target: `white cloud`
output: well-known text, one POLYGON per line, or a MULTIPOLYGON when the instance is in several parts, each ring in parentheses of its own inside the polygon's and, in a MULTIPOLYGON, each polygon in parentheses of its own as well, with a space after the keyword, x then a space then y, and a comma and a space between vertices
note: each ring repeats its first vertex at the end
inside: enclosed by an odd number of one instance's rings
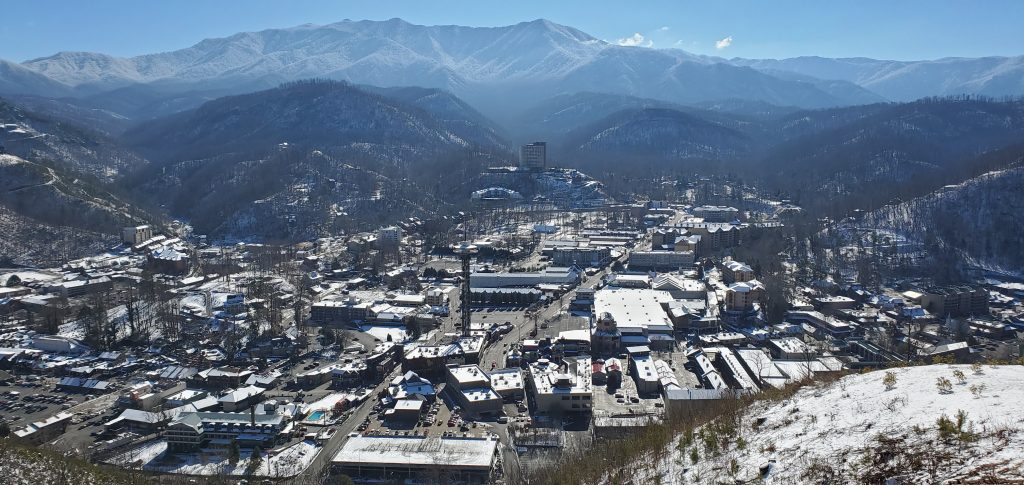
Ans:
POLYGON ((716 41, 715 45, 716 49, 721 50, 731 46, 734 38, 730 35, 720 40, 716 41))
POLYGON ((663 26, 658 29, 660 31, 668 31, 671 29, 667 26, 663 26))
POLYGON ((653 41, 646 39, 645 36, 639 33, 634 33, 633 35, 628 37, 622 38, 617 40, 618 45, 623 46, 628 46, 653 47, 653 41))

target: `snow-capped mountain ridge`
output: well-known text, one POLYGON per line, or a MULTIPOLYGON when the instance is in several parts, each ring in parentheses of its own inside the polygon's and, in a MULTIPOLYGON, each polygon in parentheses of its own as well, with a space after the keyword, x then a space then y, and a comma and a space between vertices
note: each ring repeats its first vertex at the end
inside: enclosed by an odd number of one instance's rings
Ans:
POLYGON ((424 26, 393 19, 386 21, 351 21, 240 33, 222 38, 203 40, 190 47, 174 51, 122 58, 101 54, 66 52, 27 61, 20 65, 88 95, 133 85, 175 87, 180 91, 230 88, 239 93, 270 87, 286 81, 313 78, 327 78, 378 86, 419 86, 445 89, 479 104, 505 102, 514 106, 524 100, 586 90, 654 97, 675 102, 695 102, 713 99, 746 98, 777 104, 817 107, 857 103, 866 96, 863 89, 848 83, 828 93, 810 83, 785 80, 742 66, 736 66, 676 49, 650 49, 613 45, 576 29, 541 19, 502 27, 424 26))
POLYGON ((907 61, 882 60, 859 57, 851 58, 827 58, 815 56, 805 56, 785 59, 749 59, 735 58, 728 60, 731 64, 751 67, 763 71, 785 71, 817 78, 851 82, 894 101, 909 101, 925 96, 939 96, 965 94, 979 94, 993 96, 1016 95, 1024 94, 1024 56, 1001 57, 991 56, 976 58, 948 57, 931 60, 907 61))
POLYGON ((219 76, 264 76, 276 72, 291 78, 326 76, 333 77, 375 60, 401 63, 406 67, 426 67, 436 71, 450 70, 467 79, 480 80, 538 75, 555 76, 559 74, 555 61, 565 70, 609 45, 578 30, 541 20, 502 27, 421 26, 396 19, 382 22, 364 21, 302 26, 241 33, 222 38, 206 39, 188 48, 175 51, 124 58, 86 52, 61 52, 52 56, 26 61, 25 66, 54 79, 73 85, 101 83, 203 80, 219 76))

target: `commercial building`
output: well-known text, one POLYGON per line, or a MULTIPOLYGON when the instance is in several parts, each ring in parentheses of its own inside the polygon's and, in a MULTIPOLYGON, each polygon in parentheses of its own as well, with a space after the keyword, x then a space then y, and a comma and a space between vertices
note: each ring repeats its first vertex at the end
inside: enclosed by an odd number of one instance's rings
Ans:
POLYGON ((352 434, 331 461, 335 472, 359 479, 389 481, 417 480, 426 483, 455 483, 478 484, 490 483, 497 456, 498 441, 496 437, 480 438, 450 438, 434 436, 366 436, 352 434))
POLYGON ((551 256, 553 265, 566 267, 575 266, 600 266, 608 262, 611 258, 611 249, 608 247, 599 247, 579 246, 577 247, 560 247, 553 250, 551 256))
POLYGON ((706 298, 707 289, 706 284, 698 280, 686 278, 676 274, 660 274, 654 278, 651 284, 652 289, 668 292, 673 298, 678 300, 685 299, 698 299, 702 300, 706 298))
POLYGON ((58 437, 64 433, 68 424, 73 416, 73 414, 68 412, 61 412, 42 420, 33 422, 22 428, 13 431, 12 435, 17 438, 23 440, 36 444, 44 443, 52 440, 58 437))
POLYGON ((429 402, 433 402, 436 396, 436 390, 433 384, 428 380, 420 377, 416 372, 408 371, 403 374, 395 377, 390 384, 387 392, 391 399, 396 400, 400 400, 414 398, 429 402))
POLYGON ((805 360, 814 358, 817 354, 815 350, 799 339, 794 337, 784 337, 786 338, 771 339, 767 341, 767 345, 774 358, 785 360, 805 360))
POLYGON ((577 285, 581 276, 578 268, 568 267, 550 267, 540 272, 521 273, 505 272, 475 272, 470 275, 470 284, 472 288, 499 288, 522 287, 535 287, 541 285, 547 285, 571 287, 577 285))
POLYGON ((471 415, 495 415, 501 412, 503 400, 490 386, 490 379, 485 372, 476 365, 464 365, 462 366, 448 366, 447 389, 449 393, 465 412, 471 415))
POLYGON ((820 311, 826 314, 835 314, 842 310, 854 308, 856 302, 851 298, 843 296, 834 296, 830 295, 816 298, 813 301, 815 307, 820 311))
POLYGON ((98 278, 67 281, 52 285, 47 288, 47 292, 56 294, 66 298, 70 298, 82 296, 88 294, 111 290, 113 287, 113 281, 108 277, 104 276, 98 278))
POLYGON ((630 349, 642 349, 639 351, 633 350, 630 354, 630 373, 635 383, 638 393, 642 395, 648 395, 658 393, 660 386, 660 377, 656 367, 654 359, 650 355, 650 351, 648 347, 640 346, 642 347, 630 349))
POLYGON ((665 308, 673 300, 669 292, 649 289, 614 288, 606 288, 595 292, 594 313, 599 316, 592 343, 593 346, 604 350, 617 338, 622 347, 645 345, 658 349, 667 349, 674 346, 674 326, 665 308))
POLYGON ((519 165, 521 169, 532 171, 543 171, 546 167, 546 142, 534 142, 520 146, 519 159, 519 165))
POLYGON ((424 300, 425 304, 436 307, 437 306, 442 306, 447 304, 447 295, 444 289, 438 288, 428 288, 424 294, 424 300))
POLYGON ((246 409, 260 401, 266 389, 258 386, 248 386, 230 391, 219 398, 218 401, 224 411, 231 412, 246 409))
POLYGON ((824 315, 816 311, 792 310, 786 313, 785 321, 792 323, 805 324, 816 330, 817 332, 829 337, 841 339, 846 338, 854 334, 856 327, 853 323, 838 320, 824 315))
POLYGON ((233 440, 243 447, 260 446, 267 450, 286 438, 284 416, 276 413, 270 414, 219 412, 186 412, 180 414, 169 423, 163 434, 171 451, 193 451, 203 447, 228 447, 233 440))
POLYGON ((589 357, 579 357, 575 359, 566 359, 561 363, 553 362, 546 359, 540 359, 529 367, 530 374, 529 391, 534 400, 538 411, 550 413, 583 412, 590 412, 593 408, 591 373, 591 362, 589 357))
POLYGON ((471 288, 470 293, 470 301, 472 304, 492 306, 526 306, 538 301, 543 297, 543 292, 537 289, 531 288, 471 288))
POLYGON ((171 247, 163 246, 150 252, 147 257, 149 266, 153 271, 166 274, 183 274, 189 271, 190 260, 188 254, 171 247))
POLYGON ((520 400, 525 397, 525 392, 523 375, 523 371, 518 368, 509 368, 489 372, 490 386, 504 400, 509 401, 520 400))
POLYGON ((628 261, 630 271, 674 271, 682 269, 691 269, 694 265, 695 257, 693 252, 661 251, 635 251, 630 253, 628 261))

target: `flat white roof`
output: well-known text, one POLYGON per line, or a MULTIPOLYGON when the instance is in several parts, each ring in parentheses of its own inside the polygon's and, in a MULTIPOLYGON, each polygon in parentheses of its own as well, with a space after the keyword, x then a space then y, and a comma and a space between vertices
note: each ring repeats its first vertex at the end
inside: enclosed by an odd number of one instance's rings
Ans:
POLYGON ((448 370, 454 379, 462 386, 469 384, 482 384, 488 382, 488 377, 480 367, 476 365, 466 365, 462 366, 457 366, 449 367, 448 370))
POLYGON ((542 359, 530 365, 530 369, 535 389, 538 394, 588 394, 592 392, 591 381, 591 359, 586 356, 581 356, 574 359, 566 359, 568 373, 562 373, 560 365, 542 359), (556 384, 561 380, 567 382, 567 386, 560 387, 556 384))
POLYGON ((522 389, 524 385, 523 382, 523 374, 520 369, 512 368, 494 371, 489 374, 491 387, 497 391, 513 389, 522 389))
POLYGON ((367 466, 448 467, 473 468, 485 470, 490 469, 493 463, 498 444, 497 439, 423 437, 367 436, 350 436, 332 460, 335 464, 358 466, 367 466))
POLYGON ((395 410, 419 411, 423 405, 423 401, 416 399, 403 399, 397 401, 395 405, 395 410))
POLYGON ((647 289, 617 288, 606 288, 595 293, 594 311, 595 315, 601 315, 606 312, 612 316, 620 330, 632 328, 647 329, 653 327, 658 329, 673 330, 673 325, 661 303, 673 301, 669 292, 647 289))

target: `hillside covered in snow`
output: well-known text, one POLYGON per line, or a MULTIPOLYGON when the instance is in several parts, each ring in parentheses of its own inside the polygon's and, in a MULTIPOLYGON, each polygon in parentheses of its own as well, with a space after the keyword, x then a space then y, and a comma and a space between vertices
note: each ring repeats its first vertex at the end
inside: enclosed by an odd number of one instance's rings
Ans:
POLYGON ((967 260, 983 268, 1020 273, 1024 263, 1024 209, 1024 166, 989 172, 956 185, 950 185, 930 194, 901 203, 883 207, 868 214, 864 221, 869 226, 896 231, 912 239, 927 243, 940 243, 963 254, 967 260), (976 238, 971 235, 985 235, 976 238))
POLYGON ((1020 413, 1024 395, 1024 366, 929 365, 850 375, 831 383, 811 385, 801 389, 787 400, 757 403, 735 415, 724 416, 678 438, 656 456, 646 455, 647 464, 611 472, 605 482, 678 484, 689 483, 749 483, 755 481, 772 484, 811 483, 1020 483, 1024 478, 1024 419, 1020 413))

